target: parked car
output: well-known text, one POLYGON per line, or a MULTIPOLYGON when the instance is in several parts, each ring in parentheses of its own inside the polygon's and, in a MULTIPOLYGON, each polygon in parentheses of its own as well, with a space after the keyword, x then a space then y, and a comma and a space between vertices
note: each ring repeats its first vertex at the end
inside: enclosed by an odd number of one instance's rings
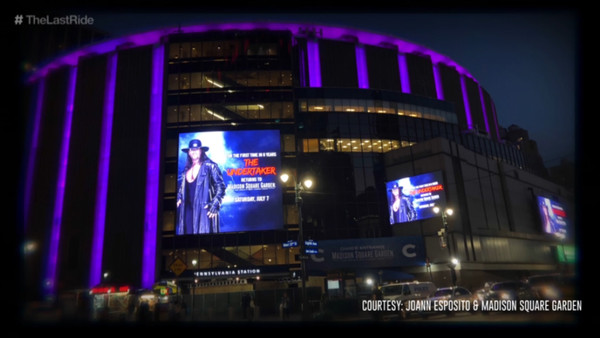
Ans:
POLYGON ((575 292, 575 278, 571 275, 566 276, 561 274, 556 273, 554 274, 536 275, 528 277, 527 283, 538 299, 550 300, 567 299, 573 299, 575 292))
MULTIPOLYGON (((449 300, 450 301, 461 301, 454 304, 456 304, 465 301, 469 303, 468 308, 469 312, 473 310, 472 304, 475 297, 469 290, 463 287, 459 286, 448 287, 438 288, 432 296, 428 298, 428 299, 431 304, 431 310, 423 314, 426 315, 432 313, 437 313, 433 306, 434 302, 437 301, 449 300)), ((453 311, 449 309, 448 311, 444 311, 446 315, 452 315, 459 311, 453 311)))
MULTIPOLYGON (((434 294, 435 290, 437 289, 434 283, 430 282, 423 282, 416 281, 412 282, 394 283, 383 285, 381 288, 382 295, 384 300, 399 300, 403 302, 411 300, 425 300, 434 294)), ((405 318, 410 315, 410 311, 401 310, 401 318, 405 318)))
POLYGON ((488 293, 486 299, 524 300, 536 299, 535 293, 531 289, 528 284, 520 281, 505 281, 503 282, 498 282, 491 285, 488 293))

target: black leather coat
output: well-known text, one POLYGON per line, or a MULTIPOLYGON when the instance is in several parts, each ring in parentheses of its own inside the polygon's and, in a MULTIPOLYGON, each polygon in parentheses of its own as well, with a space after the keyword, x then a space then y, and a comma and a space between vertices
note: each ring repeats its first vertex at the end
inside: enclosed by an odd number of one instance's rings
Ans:
MULTIPOLYGON (((193 234, 217 233, 220 232, 220 221, 218 215, 212 219, 208 217, 208 212, 219 212, 226 188, 221 171, 217 164, 209 159, 206 159, 201 165, 197 178, 193 208, 193 234)), ((178 208, 176 230, 176 234, 184 234, 185 204, 185 186, 187 183, 186 177, 186 172, 183 172, 180 177, 180 182, 176 200, 181 202, 178 208)))

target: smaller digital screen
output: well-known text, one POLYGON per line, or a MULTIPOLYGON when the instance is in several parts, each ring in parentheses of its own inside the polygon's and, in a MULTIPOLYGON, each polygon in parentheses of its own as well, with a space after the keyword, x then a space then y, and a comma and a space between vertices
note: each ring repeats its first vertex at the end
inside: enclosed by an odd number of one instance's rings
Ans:
POLYGON ((433 210, 433 206, 443 207, 446 203, 445 199, 444 186, 442 180, 442 175, 440 171, 397 179, 386 183, 388 202, 389 219, 390 225, 420 220, 437 216, 433 210))
POLYGON ((544 233, 550 234, 561 239, 566 238, 567 232, 567 216, 564 207, 559 203, 549 198, 538 196, 537 201, 543 229, 544 233))
POLYGON ((339 289, 340 285, 339 280, 327 280, 327 288, 330 290, 339 289))

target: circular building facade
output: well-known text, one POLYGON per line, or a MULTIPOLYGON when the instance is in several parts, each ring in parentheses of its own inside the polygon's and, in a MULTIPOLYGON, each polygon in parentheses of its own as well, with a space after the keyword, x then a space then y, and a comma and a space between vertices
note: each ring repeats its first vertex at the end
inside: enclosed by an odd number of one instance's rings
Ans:
MULTIPOLYGON (((304 256, 297 238, 317 241, 314 259, 333 242, 382 246, 383 250, 370 255, 394 255, 400 245, 407 260, 388 260, 362 267, 390 271, 392 278, 421 269, 433 254, 427 247, 438 241, 439 218, 408 220, 416 230, 406 234, 390 224, 387 183, 397 178, 389 169, 398 162, 412 166, 409 177, 436 170, 439 183, 449 187, 443 202, 458 207, 469 202, 456 182, 459 177, 444 170, 421 168, 415 146, 438 138, 470 153, 519 170, 525 170, 522 153, 501 141, 494 103, 489 94, 466 69, 444 55, 399 38, 347 28, 283 23, 223 23, 170 28, 111 39, 67 53, 40 67, 27 78, 32 92, 27 163, 23 182, 25 239, 39 243, 37 254, 28 256, 27 285, 48 295, 72 288, 90 287, 103 282, 119 282, 147 288, 162 279, 175 279, 195 292, 197 286, 229 286, 233 292, 256 289, 256 283, 295 283, 304 256), (301 183, 309 176, 315 183, 310 189, 301 183), (279 179, 284 172, 293 178, 284 183, 279 179), (204 153, 197 164, 191 154, 204 153)), ((344 280, 348 270, 360 280, 365 272, 351 262, 319 269, 307 262, 309 274, 318 289, 324 278, 344 280)), ((456 224, 457 237, 448 238, 461 259, 476 261, 475 244, 465 245, 461 255, 459 244, 471 232, 456 224)), ((515 231, 540 235, 533 225, 515 231)), ((547 266, 553 262, 543 256, 537 263, 547 266)), ((468 224, 464 215, 454 222, 468 224)))

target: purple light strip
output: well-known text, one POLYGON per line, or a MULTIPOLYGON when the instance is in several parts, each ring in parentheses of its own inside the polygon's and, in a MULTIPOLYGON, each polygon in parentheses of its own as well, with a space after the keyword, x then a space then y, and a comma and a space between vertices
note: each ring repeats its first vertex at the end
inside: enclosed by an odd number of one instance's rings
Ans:
POLYGON ((300 49, 300 57, 299 61, 300 75, 300 86, 302 87, 306 87, 306 77, 305 58, 305 54, 304 50, 300 49))
POLYGON ((440 71, 438 65, 434 64, 433 67, 433 72, 435 84, 437 99, 440 100, 444 100, 444 96, 442 83, 440 71))
POLYGON ((322 85, 321 76, 320 57, 318 41, 312 40, 307 40, 307 52, 308 60, 309 82, 309 87, 321 87, 322 85))
POLYGON ((473 129, 473 126, 471 113, 467 90, 465 77, 464 76, 460 76, 461 87, 465 112, 467 123, 467 129, 473 129))
POLYGON ((45 89, 45 78, 41 78, 38 84, 37 91, 37 98, 34 119, 31 143, 28 159, 25 185, 24 218, 24 232, 26 229, 28 224, 32 190, 37 152, 41 119, 45 89))
POLYGON ((369 82, 367 66, 367 62, 365 53, 365 49, 364 45, 356 44, 355 49, 356 63, 357 67, 358 83, 358 87, 362 89, 369 89, 369 82))
POLYGON ((103 251, 107 198, 108 182, 109 177, 110 159, 111 144, 113 120, 117 65, 117 53, 115 52, 108 56, 106 79, 101 138, 96 195, 96 201, 94 223, 94 229, 92 243, 89 282, 89 286, 93 287, 101 282, 103 251))
POLYGON ((289 30, 294 36, 303 37, 306 31, 320 32, 319 38, 337 40, 344 40, 343 36, 355 36, 360 44, 378 46, 383 43, 396 46, 399 53, 418 53, 430 56, 434 64, 440 63, 456 69, 459 74, 466 76, 477 82, 469 71, 446 56, 420 45, 391 36, 348 28, 333 27, 329 26, 293 23, 253 22, 250 23, 213 23, 161 29, 143 33, 134 34, 99 43, 82 48, 53 60, 31 75, 28 80, 31 82, 38 78, 46 75, 49 71, 64 65, 76 65, 80 56, 91 54, 102 54, 114 51, 118 46, 127 45, 134 47, 159 43, 162 36, 176 33, 180 30, 184 33, 200 33, 215 30, 252 30, 257 29, 280 30, 289 30))
POLYGON ((479 88, 480 101, 481 103, 485 126, 487 134, 490 135, 490 130, 487 117, 487 112, 484 98, 483 93, 481 86, 478 86, 479 88))
POLYGON ((142 278, 141 285, 145 288, 151 288, 155 281, 157 228, 157 214, 159 191, 160 152, 161 144, 162 116, 163 86, 164 56, 164 45, 154 45, 152 59, 152 76, 150 106, 150 117, 148 141, 147 175, 146 182, 146 192, 145 209, 143 255, 142 270, 142 278))
POLYGON ((56 291, 56 277, 58 258, 58 251, 61 231, 64 196, 66 181, 71 130, 77 74, 77 66, 70 69, 68 84, 66 106, 62 141, 59 160, 58 176, 54 211, 50 239, 46 274, 44 282, 44 288, 46 296, 53 296, 56 291))
POLYGON ((408 69, 406 58, 406 55, 402 53, 398 53, 398 61, 400 76, 402 92, 404 93, 411 94, 410 81, 408 69))

